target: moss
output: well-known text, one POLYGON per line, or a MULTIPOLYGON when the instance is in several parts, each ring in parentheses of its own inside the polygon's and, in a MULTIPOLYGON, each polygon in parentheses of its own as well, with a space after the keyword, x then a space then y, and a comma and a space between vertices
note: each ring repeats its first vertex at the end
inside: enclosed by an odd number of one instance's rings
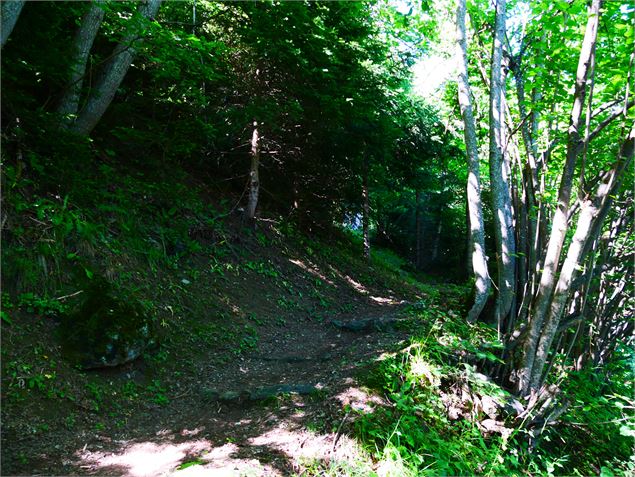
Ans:
POLYGON ((63 317, 60 329, 60 338, 65 356, 73 363, 85 369, 114 366, 134 360, 142 354, 155 340, 155 331, 152 320, 147 316, 143 307, 135 298, 124 292, 117 290, 104 278, 94 277, 85 289, 82 302, 75 311, 63 317))

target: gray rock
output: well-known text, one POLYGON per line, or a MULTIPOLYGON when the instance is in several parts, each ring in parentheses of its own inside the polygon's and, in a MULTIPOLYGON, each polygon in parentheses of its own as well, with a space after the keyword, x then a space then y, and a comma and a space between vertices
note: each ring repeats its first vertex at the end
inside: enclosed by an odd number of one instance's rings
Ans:
POLYGON ((285 384, 281 385, 276 385, 259 387, 252 390, 226 391, 222 392, 212 389, 202 389, 201 396, 204 401, 212 402, 215 401, 228 404, 235 403, 240 403, 244 401, 261 401, 287 394, 308 395, 312 394, 318 391, 317 387, 313 385, 301 384, 285 384))
POLYGON ((258 388, 250 392, 250 399, 254 401, 263 400, 285 394, 309 395, 319 390, 314 385, 299 384, 297 385, 277 385, 258 388))
POLYGON ((155 333, 152 319, 146 315, 144 309, 139 302, 130 295, 114 289, 104 278, 95 277, 86 289, 82 302, 75 311, 63 317, 60 327, 60 336, 64 353, 69 360, 83 369, 93 369, 118 366, 137 359, 150 347, 156 344, 155 333))
POLYGON ((240 392, 234 391, 226 391, 219 395, 218 400, 222 402, 231 402, 238 401, 242 398, 242 394, 240 392))
POLYGON ((350 321, 332 320, 332 324, 336 327, 348 331, 356 332, 365 331, 391 331, 394 325, 398 320, 394 318, 390 317, 388 318, 370 318, 350 321))

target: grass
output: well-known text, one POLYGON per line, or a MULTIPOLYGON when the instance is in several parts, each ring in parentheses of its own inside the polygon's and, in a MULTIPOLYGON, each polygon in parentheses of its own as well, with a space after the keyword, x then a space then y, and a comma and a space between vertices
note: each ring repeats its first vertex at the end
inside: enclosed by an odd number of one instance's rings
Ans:
MULTIPOLYGON (((592 420, 577 413, 588 433, 581 433, 565 422, 544 432, 543 438, 530 449, 528 431, 520 430, 502 413, 497 418, 508 428, 508 432, 485 432, 480 423, 490 418, 479 405, 487 398, 503 402, 511 395, 477 371, 474 364, 480 360, 498 360, 492 351, 499 347, 494 330, 482 325, 470 327, 454 313, 436 306, 429 300, 425 307, 414 305, 408 312, 418 325, 410 344, 378 361, 366 378, 367 385, 388 399, 389 405, 377 407, 371 412, 358 414, 354 433, 385 475, 421 476, 426 475, 524 475, 528 472, 543 475, 630 475, 633 469, 633 458, 629 460, 633 418, 618 413, 620 406, 609 406, 608 401, 602 404, 597 384, 590 379, 570 384, 576 387, 575 395, 583 400, 595 395, 587 410, 596 407, 604 413, 605 426, 592 428, 592 420), (617 420, 631 424, 618 430, 617 420)), ((627 407, 626 388, 616 384, 612 389, 618 392, 622 411, 627 407)), ((627 367, 622 367, 619 373, 629 382, 627 367)))
MULTIPOLYGON (((361 256, 361 240, 344 230, 339 239, 328 243, 301 235, 287 222, 241 237, 256 251, 235 250, 231 243, 237 228, 222 218, 223 208, 206 201, 201 187, 189 187, 181 170, 169 176, 126 171, 113 160, 96 170, 65 166, 62 158, 57 166, 73 176, 77 187, 55 193, 35 187, 39 181, 24 176, 9 165, 4 170, 7 215, 12 236, 3 244, 4 282, 10 285, 2 297, 3 348, 2 352, 3 416, 18 409, 14 432, 45 434, 58 427, 73 430, 80 426, 82 409, 108 414, 108 419, 91 423, 96 432, 123 426, 131 409, 138 405, 168 406, 174 397, 170 379, 198 380, 197 357, 201 349, 214 349, 214 364, 227 363, 256 349, 265 326, 286 327, 289 317, 302 314, 317 321, 326 321, 334 310, 353 314, 356 305, 347 298, 353 293, 341 276, 350 276, 375 290, 397 290, 411 300, 403 326, 413 335, 410 343, 372 362, 363 383, 387 402, 370 412, 355 412, 353 435, 365 450, 353 460, 304 461, 304 476, 515 475, 537 474, 626 475, 635 469, 630 447, 635 433, 632 392, 632 353, 625 349, 603 380, 592 370, 577 372, 561 387, 571 406, 560 425, 548 430, 532 450, 527 433, 515 430, 512 422, 504 422, 511 433, 485 432, 480 424, 487 416, 478 403, 487 398, 504 401, 508 392, 479 375, 476 365, 496 361, 500 345, 491 327, 466 325, 462 312, 469 290, 464 286, 419 281, 406 271, 404 260, 388 250, 374 249, 370 268, 361 256), (53 336, 57 318, 72 309, 81 283, 92 280, 96 270, 120 287, 135 293, 160 330, 160 346, 146 353, 147 376, 138 383, 125 379, 91 378, 62 362, 51 339, 39 343, 37 338, 53 336), (307 273, 298 280, 296 268, 279 265, 297 254, 321 272, 322 279, 307 273), (44 423, 30 420, 33 403, 57 410, 56 420, 44 423), (262 283, 247 300, 234 291, 246 280, 262 283)), ((317 420, 312 427, 327 432, 326 423, 317 420)), ((19 450, 17 460, 25 465, 29 458, 19 450)), ((181 465, 198 465, 194 459, 181 465)))

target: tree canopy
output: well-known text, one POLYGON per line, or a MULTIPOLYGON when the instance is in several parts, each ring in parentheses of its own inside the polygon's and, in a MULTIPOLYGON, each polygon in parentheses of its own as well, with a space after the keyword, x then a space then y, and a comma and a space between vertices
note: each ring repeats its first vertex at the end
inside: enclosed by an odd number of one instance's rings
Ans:
MULTIPOLYGON (((134 210, 122 224, 112 217, 136 202, 166 222, 156 228, 164 253, 197 247, 191 226, 179 221, 176 203, 194 180, 223 210, 189 209, 187 218, 208 224, 242 211, 243 234, 257 234, 264 217, 276 216, 291 229, 325 240, 352 235, 371 268, 374 249, 390 249, 401 259, 404 272, 467 287, 460 318, 470 330, 483 326, 496 333, 496 348, 474 366, 523 405, 513 427, 524 434, 525 452, 539 448, 542 435, 577 406, 570 385, 584 372, 606 381, 625 355, 632 358, 634 301, 633 92, 635 8, 627 2, 594 0, 318 1, 130 1, 32 2, 2 1, 3 284, 15 297, 40 287, 58 291, 78 265, 92 281, 96 248, 134 227, 134 210), (421 96, 414 71, 434 56, 454 67, 433 95, 421 96), (40 277, 39 266, 59 273, 55 281, 40 277), (51 226, 38 235, 25 218, 51 226), (160 189, 159 184, 174 181, 174 189, 160 189)), ((441 70, 428 72, 430 81, 440 79, 441 70)), ((623 434, 634 435, 630 416, 623 434)), ((592 392, 602 396, 600 384, 592 392)))

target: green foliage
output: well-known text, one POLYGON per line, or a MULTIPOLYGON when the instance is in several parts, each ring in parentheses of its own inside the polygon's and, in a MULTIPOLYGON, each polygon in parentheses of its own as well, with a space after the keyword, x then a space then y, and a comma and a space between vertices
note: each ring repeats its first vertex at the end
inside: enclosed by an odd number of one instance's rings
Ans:
POLYGON ((635 432, 635 418, 633 411, 635 404, 632 393, 633 385, 633 349, 621 349, 615 360, 603 370, 585 368, 569 375, 564 392, 572 404, 559 427, 549 434, 548 439, 556 442, 569 457, 568 465, 564 467, 563 472, 571 473, 575 470, 583 475, 597 473, 599 469, 606 475, 627 475, 633 472, 635 464, 632 458, 632 445, 635 432))
POLYGON ((454 313, 438 307, 439 291, 433 295, 428 287, 429 300, 412 306, 408 312, 412 318, 419 320, 415 336, 409 346, 395 353, 385 355, 368 378, 368 385, 388 398, 390 406, 378 406, 371 412, 360 412, 355 431, 378 461, 396 475, 523 475, 526 470, 547 475, 587 475, 601 472, 607 475, 627 475, 633 464, 630 455, 633 427, 631 390, 632 386, 632 363, 626 360, 613 366, 614 379, 608 380, 591 370, 574 375, 565 392, 575 401, 572 410, 558 427, 545 430, 543 438, 534 449, 530 450, 523 434, 512 431, 508 438, 498 434, 484 435, 475 422, 482 418, 476 413, 473 420, 451 417, 448 410, 452 405, 452 397, 457 389, 467 390, 472 396, 487 396, 504 401, 510 394, 475 370, 474 363, 484 360, 494 363, 500 362, 496 355, 501 346, 493 330, 485 326, 470 327, 454 313))
POLYGON ((167 391, 158 379, 154 379, 146 388, 146 389, 149 394, 152 401, 156 404, 163 406, 169 404, 169 399, 167 396, 167 391))
POLYGON ((17 306, 29 313, 34 313, 38 315, 52 317, 58 317, 65 313, 68 309, 68 306, 58 300, 44 297, 39 297, 32 293, 29 292, 21 294, 18 298, 18 302, 17 306))
POLYGON ((206 462, 199 458, 195 458, 197 459, 191 459, 184 462, 179 465, 176 469, 177 470, 183 470, 196 465, 201 465, 205 463, 206 462))
POLYGON ((116 290, 102 277, 94 277, 86 287, 82 302, 75 311, 64 316, 60 327, 59 336, 66 356, 73 363, 85 368, 119 364, 139 356, 154 340, 154 325, 141 304, 132 297, 116 290))

